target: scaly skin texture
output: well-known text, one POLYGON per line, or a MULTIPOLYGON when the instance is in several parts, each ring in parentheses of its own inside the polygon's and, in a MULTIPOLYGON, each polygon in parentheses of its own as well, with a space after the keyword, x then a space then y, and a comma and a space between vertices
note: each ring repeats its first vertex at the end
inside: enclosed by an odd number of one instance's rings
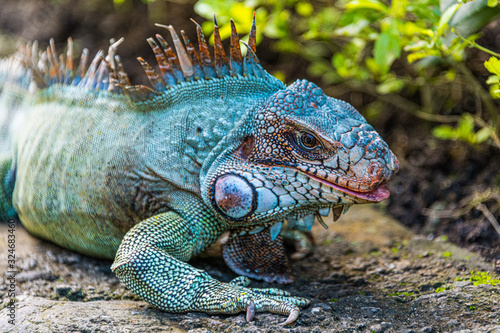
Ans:
POLYGON ((332 208, 335 219, 352 204, 381 201, 389 196, 385 184, 398 169, 398 162, 384 141, 356 110, 346 103, 324 95, 320 88, 305 80, 286 86, 263 70, 255 56, 255 25, 254 21, 246 57, 241 56, 238 36, 233 25, 229 62, 225 56, 216 25, 213 61, 198 25, 199 55, 185 37, 183 46, 172 27, 168 27, 177 53, 160 37, 148 40, 157 58, 160 74, 139 58, 154 89, 131 85, 115 53, 119 41, 112 45, 105 60, 99 52, 86 71, 86 50, 78 69, 73 70, 71 40, 68 44, 68 57, 58 57, 53 44, 40 57, 35 44, 21 49, 18 57, 0 62, 0 216, 3 221, 17 214, 24 226, 33 234, 67 248, 96 257, 115 259, 111 268, 129 289, 160 309, 173 312, 196 311, 231 314, 246 310, 248 321, 258 312, 266 311, 288 315, 287 324, 294 321, 308 301, 277 289, 248 288, 249 279, 240 277, 229 283, 220 282, 185 262, 213 243, 227 230, 232 234, 223 248, 224 261, 238 274, 270 282, 291 283, 293 278, 282 244, 281 227, 287 223, 286 235, 295 240, 301 250, 295 257, 303 257, 311 248, 305 233, 332 208))

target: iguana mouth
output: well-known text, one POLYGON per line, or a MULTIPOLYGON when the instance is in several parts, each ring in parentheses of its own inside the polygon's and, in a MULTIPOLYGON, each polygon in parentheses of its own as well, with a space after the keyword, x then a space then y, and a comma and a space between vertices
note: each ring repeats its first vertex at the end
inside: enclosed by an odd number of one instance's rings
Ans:
POLYGON ((330 182, 316 176, 308 173, 304 173, 303 171, 297 170, 298 171, 319 182, 323 184, 336 190, 358 198, 372 202, 378 202, 382 201, 386 199, 390 196, 390 192, 386 185, 380 185, 373 190, 366 192, 361 192, 346 188, 330 182))

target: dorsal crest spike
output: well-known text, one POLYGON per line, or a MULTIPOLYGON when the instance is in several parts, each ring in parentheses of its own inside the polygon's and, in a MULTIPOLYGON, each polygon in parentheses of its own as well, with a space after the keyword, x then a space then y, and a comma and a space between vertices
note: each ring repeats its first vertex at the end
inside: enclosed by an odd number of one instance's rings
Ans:
POLYGON ((232 75, 243 75, 243 60, 240 47, 239 36, 236 29, 233 18, 231 21, 231 29, 230 52, 230 70, 232 75))
POLYGON ((129 79, 127 74, 124 69, 120 58, 117 54, 115 57, 115 62, 117 67, 117 71, 118 81, 117 85, 123 88, 131 85, 130 79, 129 79))
POLYGON ((176 55, 175 54, 172 49, 165 40, 162 35, 158 34, 155 35, 160 44, 163 49, 163 50, 167 57, 167 59, 171 65, 181 66, 180 65, 176 55))
MULTIPOLYGON (((101 65, 102 66, 104 65, 106 69, 106 72, 103 71, 102 70, 103 74, 107 73, 107 79, 102 82, 102 86, 101 89, 103 89, 107 82, 108 86, 107 90, 110 92, 115 92, 116 89, 121 89, 121 88, 118 84, 118 80, 116 68, 113 68, 110 62, 107 61, 109 54, 105 57, 107 58, 102 58, 101 65)), ((114 59, 113 62, 114 64, 114 59)))
POLYGON ((243 43, 247 49, 247 53, 244 60, 244 71, 245 75, 253 75, 257 77, 262 77, 264 72, 265 72, 263 68, 260 65, 259 61, 257 57, 249 45, 243 41, 241 41, 242 45, 243 43))
POLYGON ((35 64, 38 58, 38 52, 39 54, 38 46, 38 42, 39 41, 35 40, 32 45, 31 56, 31 63, 35 64))
POLYGON ((61 53, 58 58, 58 75, 59 81, 57 82, 64 82, 65 78, 66 67, 66 63, 64 57, 65 56, 61 53))
POLYGON ((87 71, 84 76, 83 80, 81 81, 80 85, 87 87, 91 89, 94 89, 96 85, 96 76, 99 62, 100 62, 103 55, 103 51, 99 50, 92 61, 87 71))
POLYGON ((28 84, 34 83, 40 90, 55 84, 75 86, 82 89, 129 95, 132 101, 145 101, 161 93, 198 80, 225 80, 212 83, 218 85, 229 79, 243 85, 247 83, 272 89, 280 89, 285 85, 270 75, 261 67, 255 53, 256 37, 256 21, 254 12, 249 44, 246 44, 240 40, 234 20, 230 19, 231 39, 230 37, 229 62, 223 46, 216 17, 214 15, 214 48, 212 56, 200 25, 195 20, 198 44, 197 51, 182 29, 180 37, 172 26, 157 24, 157 26, 167 29, 172 36, 172 44, 168 44, 161 35, 157 34, 155 38, 146 39, 156 57, 159 69, 155 70, 142 58, 138 58, 153 88, 132 85, 116 52, 118 47, 125 39, 111 39, 107 54, 101 50, 89 62, 89 50, 83 49, 76 70, 73 58, 74 47, 72 38, 68 39, 66 52, 57 53, 54 40, 50 39, 48 47, 39 52, 36 41, 19 46, 19 52, 15 55, 27 70, 28 84), (240 43, 244 44, 247 49, 246 56, 242 55, 240 43))
POLYGON ((225 54, 221 39, 218 26, 217 27, 215 16, 214 17, 214 23, 215 21, 214 30, 214 54, 216 71, 219 77, 225 76, 229 74, 228 68, 228 64, 226 54, 225 54))
POLYGON ((140 63, 144 70, 150 82, 154 89, 159 90, 163 90, 166 88, 165 84, 161 78, 153 69, 142 57, 138 57, 137 59, 140 63))
POLYGON ((71 80, 73 71, 73 41, 71 37, 69 37, 67 41, 67 45, 66 62, 64 77, 64 82, 65 84, 69 84, 71 80))
POLYGON ((88 59, 89 50, 86 48, 82 50, 82 51, 79 64, 77 68, 75 77, 73 81, 73 85, 74 85, 78 84, 83 77, 84 77, 86 70, 88 59))
POLYGON ((49 46, 47 49, 47 53, 49 61, 50 67, 50 72, 51 80, 57 82, 59 81, 59 65, 57 53, 55 45, 55 41, 52 37, 49 42, 49 46))
POLYGON ((156 37, 167 57, 168 63, 171 65, 173 74, 175 78, 176 82, 184 82, 185 80, 183 73, 180 66, 180 63, 172 48, 171 48, 160 34, 156 34, 156 37))
POLYGON ((181 34, 184 41, 184 45, 186 46, 186 50, 193 68, 194 75, 195 79, 198 79, 202 77, 203 72, 202 72, 200 59, 195 49, 187 36, 183 30, 180 30, 181 34))
POLYGON ((107 64, 107 63, 103 53, 102 55, 101 53, 99 66, 96 73, 95 88, 95 89, 100 90, 102 90, 105 84, 104 79, 106 76, 106 82, 108 77, 109 72, 108 70, 109 64, 107 64))
POLYGON ((122 44, 124 41, 125 40, 124 37, 122 37, 117 41, 113 40, 110 40, 110 45, 108 49, 108 53, 105 59, 108 63, 113 71, 116 69, 116 64, 115 66, 114 60, 118 46, 122 44))
POLYGON ((196 26, 197 35, 199 46, 202 68, 204 72, 206 79, 215 77, 216 74, 207 44, 200 25, 196 21, 192 19, 191 20, 196 26))
POLYGON ((175 85, 176 81, 173 73, 172 66, 167 59, 165 54, 160 48, 156 42, 153 38, 148 38, 147 41, 152 49, 155 55, 159 68, 164 80, 167 85, 175 85))
POLYGON ((185 49, 180 40, 175 30, 172 25, 165 26, 167 25, 155 24, 159 27, 166 28, 170 32, 174 45, 176 49, 181 69, 185 77, 192 77, 194 73, 191 61, 190 60, 185 49))
POLYGON ((254 10, 253 15, 253 17, 251 30, 249 36, 248 46, 251 48, 254 53, 256 53, 256 14, 254 10))

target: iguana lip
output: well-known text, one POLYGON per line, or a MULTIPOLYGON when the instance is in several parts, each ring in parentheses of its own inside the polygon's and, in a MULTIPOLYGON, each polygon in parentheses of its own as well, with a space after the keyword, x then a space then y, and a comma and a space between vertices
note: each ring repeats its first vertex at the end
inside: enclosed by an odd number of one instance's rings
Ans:
POLYGON ((365 192, 361 192, 349 189, 327 181, 323 179, 313 175, 300 171, 300 172, 317 181, 336 190, 350 195, 367 201, 376 203, 382 201, 386 199, 390 196, 390 192, 386 185, 380 185, 372 191, 365 192))

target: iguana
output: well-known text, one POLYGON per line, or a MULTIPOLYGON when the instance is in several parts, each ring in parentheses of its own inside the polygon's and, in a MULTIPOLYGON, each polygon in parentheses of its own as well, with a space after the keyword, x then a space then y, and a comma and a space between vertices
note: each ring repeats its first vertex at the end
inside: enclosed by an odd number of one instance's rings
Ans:
POLYGON ((263 70, 256 55, 255 14, 247 45, 241 41, 231 20, 230 57, 226 57, 216 21, 214 31, 215 44, 212 57, 200 27, 196 22, 199 53, 181 30, 183 43, 171 25, 167 27, 172 37, 172 48, 161 35, 147 39, 156 57, 160 73, 138 57, 153 87, 132 85, 116 53, 117 46, 124 40, 113 41, 106 56, 100 50, 87 68, 88 50, 83 50, 78 67, 73 65, 73 43, 69 38, 67 55, 57 55, 53 39, 45 51, 39 52, 37 42, 21 47, 17 55, 0 61, 0 219, 5 220, 16 215, 31 234, 92 257, 114 259, 111 269, 130 290, 159 309, 170 312, 200 311, 210 314, 231 314, 246 311, 247 320, 252 320, 256 312, 269 312, 288 315, 285 325, 295 321, 308 300, 278 289, 247 288, 250 277, 271 282, 291 283, 293 279, 282 243, 281 228, 286 220, 292 230, 310 230, 315 220, 328 215, 331 207, 335 219, 352 204, 382 201, 390 195, 385 183, 398 171, 398 160, 378 134, 352 106, 345 102, 326 96, 318 86, 303 79, 287 86, 263 70), (219 281, 185 262, 211 245, 227 230, 231 234, 223 249, 223 257, 230 268, 241 276, 228 283, 219 281), (246 46, 246 56, 241 55, 240 42, 246 46))

